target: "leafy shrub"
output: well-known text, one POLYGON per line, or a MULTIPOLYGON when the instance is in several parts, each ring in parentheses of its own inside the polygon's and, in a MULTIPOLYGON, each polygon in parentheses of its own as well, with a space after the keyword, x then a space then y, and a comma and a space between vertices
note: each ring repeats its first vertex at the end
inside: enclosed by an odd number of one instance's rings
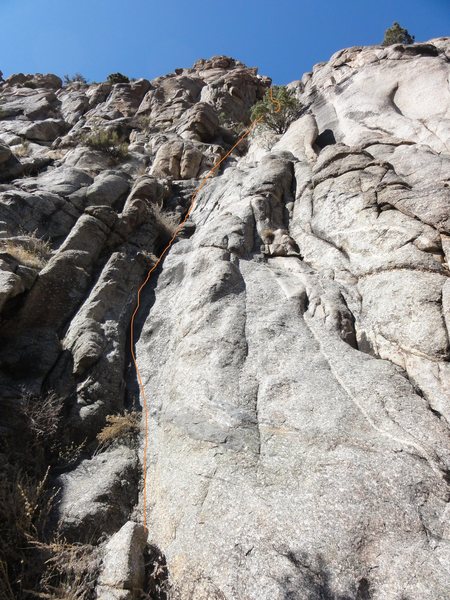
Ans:
POLYGON ((122 142, 117 132, 105 129, 100 130, 94 130, 84 138, 84 143, 89 147, 93 149, 98 150, 118 160, 125 160, 128 156, 128 143, 122 142))
POLYGON ((302 108, 300 103, 292 91, 285 86, 273 86, 272 93, 268 90, 263 99, 257 102, 253 107, 251 113, 251 120, 262 119, 262 125, 278 134, 284 133, 288 128, 290 124, 300 116, 302 108))
POLYGON ((86 78, 81 74, 79 73, 75 73, 75 74, 70 76, 66 74, 63 78, 64 85, 69 85, 69 84, 78 82, 80 83, 87 84, 88 82, 86 78))
POLYGON ((407 44, 405 45, 413 44, 415 40, 415 37, 410 35, 407 29, 401 27, 398 22, 394 22, 392 26, 385 31, 384 38, 382 45, 387 46, 394 44, 407 44))
POLYGON ((115 73, 113 73, 109 75, 108 74, 107 81, 112 84, 125 83, 129 83, 130 81, 128 77, 124 75, 119 72, 115 73))
POLYGON ((97 434, 97 441, 104 447, 108 446, 113 442, 126 440, 131 441, 136 438, 140 431, 141 414, 137 412, 127 412, 123 414, 113 415, 108 415, 106 418, 107 425, 97 434))

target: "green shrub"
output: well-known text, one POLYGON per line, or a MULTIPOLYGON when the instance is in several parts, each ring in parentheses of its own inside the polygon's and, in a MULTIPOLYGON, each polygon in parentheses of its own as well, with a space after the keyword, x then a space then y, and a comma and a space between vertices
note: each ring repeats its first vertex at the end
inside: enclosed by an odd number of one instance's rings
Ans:
POLYGON ((413 44, 415 40, 414 36, 411 36, 407 30, 407 29, 401 27, 398 22, 394 22, 392 26, 385 31, 384 38, 382 45, 387 46, 394 44, 407 44, 405 45, 413 44))
POLYGON ((128 144, 122 141, 118 135, 117 132, 105 129, 94 130, 84 138, 84 144, 93 149, 98 150, 118 160, 125 160, 128 156, 128 144))
POLYGON ((123 83, 129 83, 130 81, 128 77, 118 72, 108 75, 107 80, 108 82, 112 84, 123 83))
POLYGON ((88 84, 87 80, 83 75, 79 73, 75 73, 75 74, 71 76, 67 75, 64 75, 63 80, 64 81, 64 85, 68 85, 72 83, 79 82, 79 83, 88 84))
POLYGON ((288 128, 290 124, 300 116, 302 106, 291 90, 288 90, 286 86, 273 86, 272 93, 268 90, 263 99, 257 102, 253 107, 251 113, 251 120, 262 119, 262 125, 278 134, 284 133, 288 128))

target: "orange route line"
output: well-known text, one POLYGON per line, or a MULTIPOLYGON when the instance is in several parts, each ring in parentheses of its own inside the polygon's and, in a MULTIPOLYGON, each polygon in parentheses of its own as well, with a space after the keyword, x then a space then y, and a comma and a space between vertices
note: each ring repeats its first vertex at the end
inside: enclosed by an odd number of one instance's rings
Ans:
MULTIPOLYGON (((191 202, 185 216, 176 229, 174 233, 157 260, 149 270, 145 279, 138 289, 136 306, 132 314, 130 322, 130 347, 131 355, 137 377, 143 405, 145 424, 143 458, 143 526, 147 531, 147 458, 149 441, 148 408, 148 404, 142 379, 135 354, 134 343, 134 332, 135 320, 141 304, 141 294, 148 282, 152 274, 160 264, 163 258, 170 248, 195 207, 196 199, 208 180, 223 161, 227 159, 233 151, 251 132, 257 124, 263 120, 262 116, 251 122, 250 126, 241 136, 231 148, 221 159, 217 161, 204 177, 199 185, 192 195, 191 202)), ((272 88, 269 88, 269 100, 277 107, 273 112, 278 112, 282 109, 279 100, 273 98, 272 88)))
POLYGON ((277 99, 273 97, 273 90, 271 86, 269 89, 269 99, 276 107, 274 110, 275 114, 276 113, 280 112, 281 108, 281 102, 277 99))

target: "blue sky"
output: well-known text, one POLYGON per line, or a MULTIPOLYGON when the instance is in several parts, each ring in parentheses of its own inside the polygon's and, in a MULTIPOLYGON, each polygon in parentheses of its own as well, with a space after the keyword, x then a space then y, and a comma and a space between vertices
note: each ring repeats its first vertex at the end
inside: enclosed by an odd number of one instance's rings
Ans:
POLYGON ((103 81, 109 73, 119 71, 131 77, 153 77, 165 74, 179 67, 189 67, 199 58, 207 58, 215 54, 231 55, 251 66, 258 66, 261 74, 272 76, 274 83, 282 84, 299 78, 315 64, 328 59, 335 51, 347 46, 375 44, 382 39, 384 30, 396 19, 420 41, 450 34, 450 0, 229 0, 222 2, 215 0, 0 0, 0 68, 6 76, 15 73, 51 72, 61 75, 80 72, 91 80, 103 81))

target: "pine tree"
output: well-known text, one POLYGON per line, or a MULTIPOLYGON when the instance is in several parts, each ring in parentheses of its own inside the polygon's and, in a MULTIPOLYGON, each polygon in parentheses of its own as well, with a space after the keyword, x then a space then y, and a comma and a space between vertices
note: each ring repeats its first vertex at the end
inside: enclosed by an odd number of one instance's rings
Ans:
POLYGON ((401 27, 398 22, 394 22, 392 26, 385 31, 384 38, 382 45, 387 46, 394 44, 413 44, 415 40, 414 36, 410 35, 407 29, 401 27))
POLYGON ((273 86, 271 95, 270 91, 267 91, 263 99, 257 102, 253 107, 251 113, 251 119, 253 120, 263 117, 262 125, 271 130, 279 134, 284 133, 292 122, 299 117, 302 109, 301 105, 292 91, 283 86, 273 86), (276 109, 279 105, 279 110, 276 109))

